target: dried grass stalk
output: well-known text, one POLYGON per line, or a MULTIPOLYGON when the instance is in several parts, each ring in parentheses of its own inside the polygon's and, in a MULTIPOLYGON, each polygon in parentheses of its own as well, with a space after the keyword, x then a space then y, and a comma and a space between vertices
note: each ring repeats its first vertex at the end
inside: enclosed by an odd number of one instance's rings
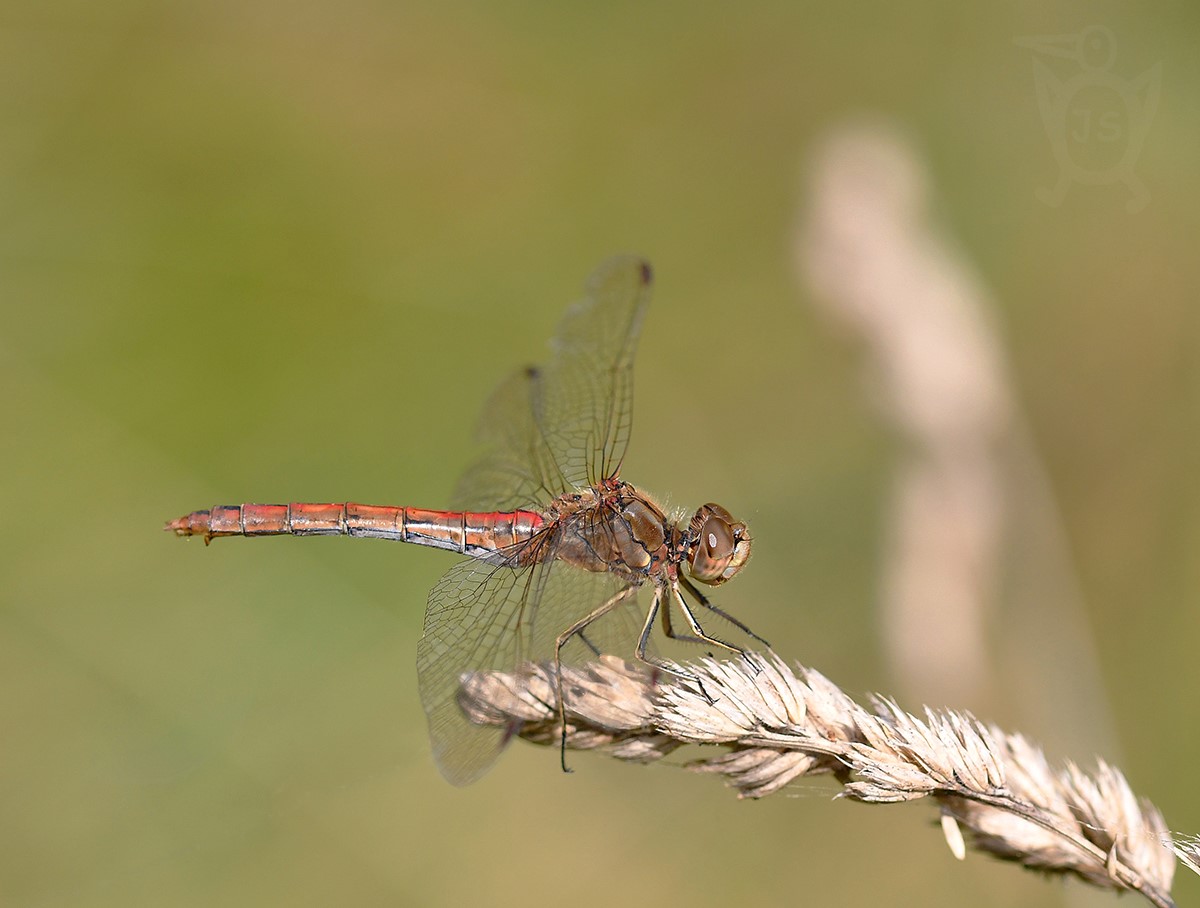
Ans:
MULTIPOLYGON (((1102 761, 1091 775, 1072 763, 1052 769, 1041 750, 1019 734, 1007 734, 963 712, 927 709, 919 718, 886 698, 873 698, 869 709, 859 705, 819 672, 798 666, 795 672, 774 653, 747 662, 706 659, 687 667, 704 684, 650 672, 611 656, 563 672, 569 749, 601 750, 625 761, 652 762, 687 744, 720 745, 720 751, 686 764, 693 771, 723 775, 742 797, 759 798, 775 792, 799 776, 831 773, 843 786, 840 796, 868 803, 890 803, 932 797, 938 804, 947 841, 956 856, 964 854, 963 829, 977 849, 1046 873, 1070 874, 1099 887, 1140 893, 1155 905, 1168 907, 1176 857, 1200 873, 1200 839, 1171 840, 1161 813, 1149 802, 1135 797, 1121 773, 1102 761)), ((557 745, 560 741, 553 665, 535 665, 521 675, 488 672, 465 676, 459 698, 463 710, 476 723, 511 727, 517 735, 535 743, 557 745)))

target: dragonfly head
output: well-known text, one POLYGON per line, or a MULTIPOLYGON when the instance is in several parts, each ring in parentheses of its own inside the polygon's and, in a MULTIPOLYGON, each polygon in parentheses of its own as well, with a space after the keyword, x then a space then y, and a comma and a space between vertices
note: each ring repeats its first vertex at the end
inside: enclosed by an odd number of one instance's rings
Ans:
POLYGON ((736 520, 723 507, 710 503, 700 507, 690 521, 687 538, 688 544, 688 563, 692 579, 713 586, 723 583, 735 575, 748 560, 750 553, 751 537, 745 524, 736 520))

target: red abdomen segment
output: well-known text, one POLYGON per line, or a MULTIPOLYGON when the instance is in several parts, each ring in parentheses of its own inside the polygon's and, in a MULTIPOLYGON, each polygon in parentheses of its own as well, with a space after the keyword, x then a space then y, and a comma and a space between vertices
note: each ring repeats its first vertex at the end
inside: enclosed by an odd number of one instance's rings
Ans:
POLYGON ((219 536, 316 535, 343 535, 388 539, 441 548, 477 557, 527 541, 543 527, 543 516, 535 511, 486 512, 433 511, 414 508, 366 505, 353 503, 227 504, 193 512, 168 523, 164 528, 181 536, 202 535, 206 542, 219 536))

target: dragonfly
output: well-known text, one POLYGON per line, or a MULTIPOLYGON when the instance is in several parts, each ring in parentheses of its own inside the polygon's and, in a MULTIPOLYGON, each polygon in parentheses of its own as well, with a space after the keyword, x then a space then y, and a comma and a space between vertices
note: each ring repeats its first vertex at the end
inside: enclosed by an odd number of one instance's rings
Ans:
MULTIPOLYGON (((722 585, 741 570, 751 554, 751 536, 746 525, 718 504, 706 503, 692 514, 669 515, 652 497, 619 477, 631 432, 634 355, 651 294, 652 270, 643 258, 627 254, 607 260, 588 278, 583 298, 567 310, 551 343, 551 356, 542 366, 522 368, 500 385, 487 404, 477 432, 481 453, 461 477, 449 510, 342 503, 240 504, 193 511, 165 525, 178 536, 226 537, 341 535, 385 539, 445 549, 467 557, 450 568, 429 594, 417 656, 418 682, 437 767, 452 784, 465 785, 483 776, 518 730, 471 724, 457 703, 462 679, 483 670, 528 674, 539 660, 554 660, 564 771, 567 727, 561 668, 568 646, 589 658, 634 639, 634 657, 656 670, 701 684, 686 668, 656 656, 649 640, 659 615, 666 638, 706 645, 751 659, 746 649, 705 632, 698 614, 715 615, 765 645, 750 628, 716 605, 698 588, 722 585), (653 597, 643 612, 636 609, 638 593, 648 587, 653 597)), ((678 386, 679 398, 704 397, 703 376, 678 386)))

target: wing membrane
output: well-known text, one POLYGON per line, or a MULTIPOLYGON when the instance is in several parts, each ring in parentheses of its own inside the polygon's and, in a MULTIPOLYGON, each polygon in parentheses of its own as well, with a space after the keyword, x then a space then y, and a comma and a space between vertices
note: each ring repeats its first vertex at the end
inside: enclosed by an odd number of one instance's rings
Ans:
POLYGON ((546 502, 563 493, 592 485, 617 473, 628 445, 632 414, 632 370, 638 335, 650 296, 650 265, 635 256, 618 256, 602 264, 587 282, 584 298, 572 306, 564 316, 552 342, 552 355, 543 368, 523 368, 500 385, 485 407, 476 433, 484 451, 460 479, 452 507, 468 510, 508 509, 546 502))
MULTIPOLYGON (((559 495, 617 475, 629 440, 632 405, 632 368, 638 335, 650 295, 650 268, 642 259, 624 255, 605 262, 587 282, 585 297, 568 310, 552 343, 552 354, 544 368, 520 370, 501 385, 487 403, 478 433, 484 451, 459 481, 453 507, 467 511, 544 506, 559 495)), ((613 596, 625 582, 613 574, 555 565, 555 547, 562 534, 606 532, 597 515, 582 512, 574 523, 552 524, 528 542, 485 559, 464 561, 451 568, 430 593, 418 654, 420 696, 428 717, 435 758, 444 776, 456 784, 468 784, 486 771, 510 737, 505 729, 472 725, 458 708, 457 695, 463 673, 490 670, 517 672, 527 663, 553 658, 557 636, 613 596)), ((565 661, 587 661, 598 651, 630 651, 642 621, 634 598, 589 627, 564 650, 565 661)))
MULTIPOLYGON (((420 694, 428 719, 435 760, 444 776, 454 784, 465 785, 480 777, 498 757, 509 737, 504 728, 472 725, 456 703, 462 674, 489 670, 520 672, 528 663, 553 659, 556 640, 562 631, 614 594, 622 586, 619 578, 609 573, 592 573, 559 565, 553 560, 516 568, 512 551, 491 559, 460 561, 449 570, 431 591, 417 657, 420 694)), ((564 653, 564 661, 585 661, 593 655, 581 641, 575 641, 564 653)), ((552 540, 536 538, 529 544, 551 545, 552 540)), ((617 620, 606 628, 628 627, 617 620)), ((607 644, 610 637, 597 637, 607 644)))
POLYGON ((534 420, 533 401, 536 370, 528 368, 512 373, 494 392, 487 402, 475 433, 483 452, 461 476, 452 498, 451 508, 470 511, 505 510, 545 503, 565 491, 559 472, 534 420))
POLYGON ((587 282, 585 297, 567 311, 552 342, 553 353, 533 389, 534 417, 566 483, 579 487, 593 485, 617 473, 628 443, 632 419, 633 363, 639 331, 650 299, 651 271, 647 262, 635 256, 618 256, 602 264, 587 282))

